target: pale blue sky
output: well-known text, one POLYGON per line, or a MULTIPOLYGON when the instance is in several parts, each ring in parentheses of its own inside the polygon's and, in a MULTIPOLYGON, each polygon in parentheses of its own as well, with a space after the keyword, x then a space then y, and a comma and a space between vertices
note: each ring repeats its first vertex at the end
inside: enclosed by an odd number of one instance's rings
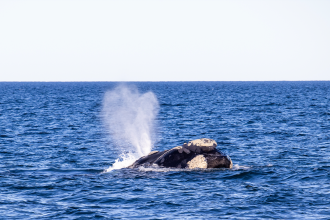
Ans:
POLYGON ((209 0, 132 0, 42 0, 38 1, 26 0, 0 0, 0 81, 196 81, 211 81, 280 80, 330 80, 330 1, 278 0, 274 1, 222 0, 213 1, 209 0))

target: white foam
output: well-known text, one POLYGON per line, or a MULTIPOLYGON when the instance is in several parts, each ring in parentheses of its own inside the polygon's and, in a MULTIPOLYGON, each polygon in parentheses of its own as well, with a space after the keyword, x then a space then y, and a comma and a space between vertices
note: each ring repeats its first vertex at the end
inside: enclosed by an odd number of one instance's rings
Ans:
POLYGON ((206 172, 211 172, 221 170, 225 170, 228 168, 192 168, 194 169, 186 168, 170 168, 160 167, 157 165, 153 164, 152 166, 148 167, 144 167, 142 166, 138 167, 138 170, 144 172, 180 172, 184 171, 185 172, 201 171, 206 172))
POLYGON ((179 171, 186 171, 189 169, 175 168, 169 168, 159 167, 158 165, 154 164, 152 166, 148 167, 144 167, 142 166, 138 167, 138 170, 144 172, 162 172, 179 171))
POLYGON ((241 169, 245 170, 249 169, 252 167, 246 166, 241 165, 243 166, 241 166, 237 164, 235 164, 234 166, 233 164, 232 170, 243 170, 241 169))
POLYGON ((133 164, 137 159, 133 154, 129 153, 125 154, 120 155, 118 159, 116 159, 114 164, 104 171, 105 172, 109 172, 116 169, 120 169, 125 168, 133 164))

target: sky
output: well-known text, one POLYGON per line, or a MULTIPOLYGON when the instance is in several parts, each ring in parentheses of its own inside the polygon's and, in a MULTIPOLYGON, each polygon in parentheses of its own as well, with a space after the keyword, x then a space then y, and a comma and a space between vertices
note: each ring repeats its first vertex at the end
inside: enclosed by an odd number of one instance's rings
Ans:
POLYGON ((330 0, 325 0, 257 0, 94 0, 0 0, 0 81, 273 81, 330 80, 330 0))

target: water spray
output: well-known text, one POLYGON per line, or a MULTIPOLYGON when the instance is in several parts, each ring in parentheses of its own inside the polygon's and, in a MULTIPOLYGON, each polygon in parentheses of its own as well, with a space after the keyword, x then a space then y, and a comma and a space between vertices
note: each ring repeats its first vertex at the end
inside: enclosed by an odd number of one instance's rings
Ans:
POLYGON ((121 154, 112 167, 108 168, 107 171, 118 169, 129 166, 131 164, 137 159, 150 153, 154 143, 154 132, 155 120, 159 109, 159 105, 155 94, 151 92, 143 93, 144 94, 139 93, 138 89, 134 87, 129 87, 121 85, 113 90, 106 92, 103 102, 103 114, 105 122, 116 147, 118 147, 121 154))

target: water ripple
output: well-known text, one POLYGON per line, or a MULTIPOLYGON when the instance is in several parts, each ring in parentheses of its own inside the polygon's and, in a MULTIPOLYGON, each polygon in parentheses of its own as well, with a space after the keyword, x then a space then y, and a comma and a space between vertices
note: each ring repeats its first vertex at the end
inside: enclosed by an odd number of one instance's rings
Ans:
POLYGON ((328 219, 330 215, 330 134, 330 82, 187 82, 127 83, 128 87, 133 83, 143 93, 150 91, 155 93, 160 104, 156 133, 158 137, 154 150, 164 150, 194 139, 205 137, 217 140, 219 149, 230 156, 234 164, 232 169, 189 170, 152 168, 124 169, 102 172, 113 164, 120 154, 113 140, 108 135, 101 117, 102 100, 106 92, 116 87, 118 83, 89 83, 0 83, 0 169, 0 216, 5 219, 97 219, 212 219, 216 218, 241 219, 328 219))

